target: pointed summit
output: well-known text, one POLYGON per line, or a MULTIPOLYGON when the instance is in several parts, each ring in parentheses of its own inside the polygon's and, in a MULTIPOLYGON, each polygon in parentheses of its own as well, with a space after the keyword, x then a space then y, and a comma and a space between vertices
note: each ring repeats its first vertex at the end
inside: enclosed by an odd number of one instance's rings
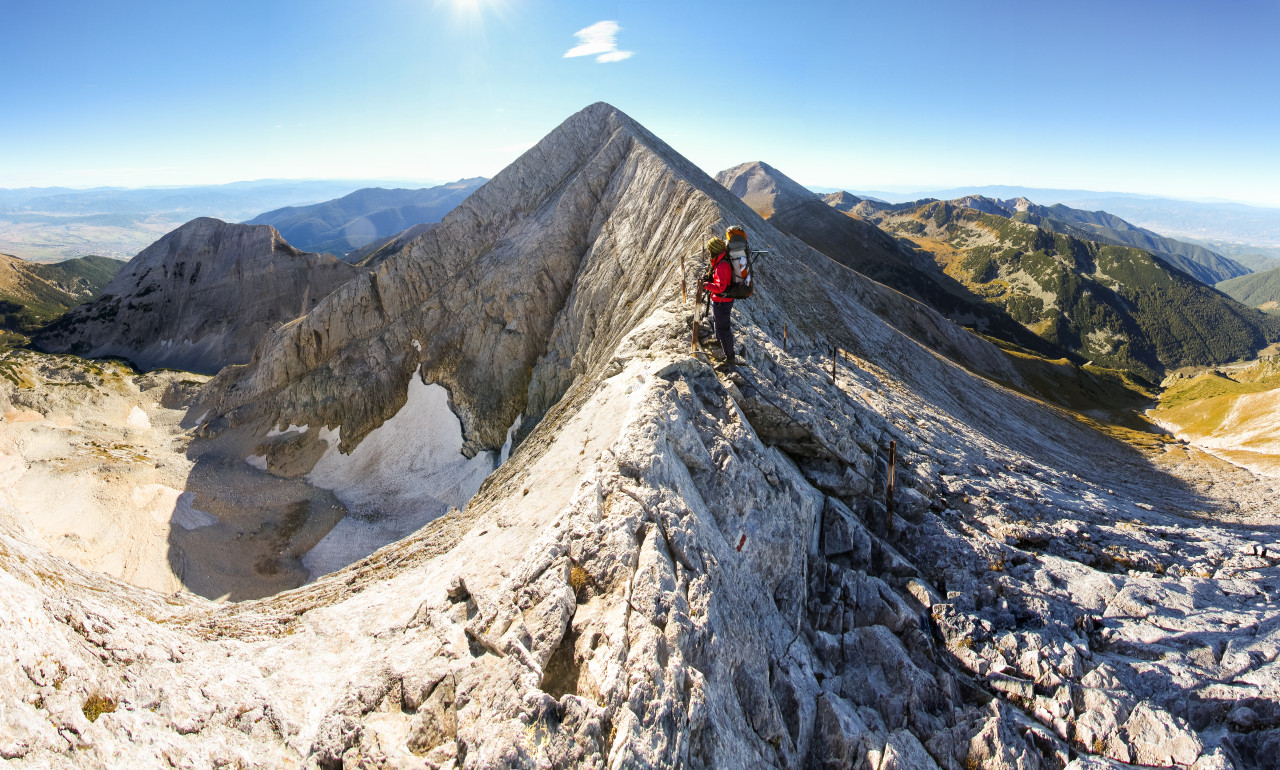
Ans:
POLYGON ((716 174, 716 180, 763 217, 769 218, 779 209, 816 199, 817 195, 769 165, 760 161, 741 164, 716 174))
POLYGON ((846 191, 840 191, 823 196, 823 200, 826 204, 843 213, 848 213, 852 211, 865 200, 846 191))
MULTIPOLYGON (((577 112, 458 206, 435 227, 366 274, 342 287, 297 323, 281 329, 265 342, 257 364, 225 372, 210 387, 216 409, 273 416, 284 423, 342 425, 342 447, 348 451, 403 405, 408 381, 420 367, 422 379, 447 386, 464 429, 467 454, 500 448, 518 415, 541 417, 577 377, 601 364, 638 318, 679 294, 680 258, 696 253, 707 236, 741 223, 752 233, 764 225, 749 209, 682 156, 622 112, 602 101, 577 112), (624 319, 600 311, 617 303, 634 308, 624 319)), ((702 267, 691 263, 686 269, 695 275, 702 267)))

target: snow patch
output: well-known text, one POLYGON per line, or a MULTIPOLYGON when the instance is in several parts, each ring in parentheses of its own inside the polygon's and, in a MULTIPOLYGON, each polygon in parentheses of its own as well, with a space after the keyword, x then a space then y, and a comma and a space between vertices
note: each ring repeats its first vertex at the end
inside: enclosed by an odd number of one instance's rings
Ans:
POLYGON ((126 426, 132 428, 148 430, 152 427, 148 416, 141 408, 135 405, 130 412, 126 420, 126 426))
POLYGON ((415 339, 411 341, 413 346, 420 354, 422 351, 422 346, 419 340, 415 339))
POLYGON ((298 426, 294 424, 290 424, 286 429, 280 430, 274 427, 268 431, 267 436, 268 438, 287 434, 292 432, 296 432, 304 435, 310 427, 308 425, 298 426))
POLYGON ((267 471, 267 460, 266 455, 251 455, 245 458, 245 462, 253 467, 263 471, 267 471))
POLYGON ((193 530, 216 524, 219 520, 212 514, 193 507, 194 494, 190 492, 184 492, 177 497, 171 521, 186 530, 193 530))
POLYGON ((523 419, 522 413, 516 419, 507 432, 505 441, 500 451, 498 465, 505 463, 510 458, 510 453, 513 447, 514 436, 521 426, 523 419))
POLYGON ((339 451, 340 429, 321 428, 318 435, 329 447, 305 480, 318 487, 331 490, 350 513, 301 559, 312 579, 341 568, 410 533, 447 512, 451 506, 463 507, 495 467, 494 452, 482 452, 469 459, 461 453, 463 442, 461 423, 450 409, 448 393, 441 385, 423 383, 419 370, 410 381, 406 403, 397 414, 369 434, 348 456, 339 451))

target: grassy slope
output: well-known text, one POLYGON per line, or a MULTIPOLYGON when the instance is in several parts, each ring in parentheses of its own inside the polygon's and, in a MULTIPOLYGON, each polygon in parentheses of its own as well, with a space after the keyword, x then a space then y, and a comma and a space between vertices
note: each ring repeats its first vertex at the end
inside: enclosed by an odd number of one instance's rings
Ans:
POLYGON ((1244 304, 1270 311, 1280 306, 1280 268, 1243 276, 1216 283, 1216 288, 1244 304))
POLYGON ((1153 414, 1158 421, 1193 442, 1211 449, 1223 458, 1240 465, 1269 474, 1280 472, 1280 434, 1277 430, 1280 413, 1280 363, 1276 359, 1266 359, 1246 368, 1226 371, 1211 371, 1175 380, 1169 384, 1153 414))
POLYGON ((36 264, 5 255, 0 262, 0 329, 21 334, 27 334, 60 316, 72 307, 92 299, 98 295, 125 263, 118 260, 96 256, 84 257, 51 264, 36 264))
POLYGON ((1243 306, 1175 270, 1170 269, 1139 249, 1094 243, 992 215, 935 202, 900 212, 886 212, 881 223, 887 230, 905 235, 930 252, 947 273, 990 302, 1003 307, 1011 316, 1046 341, 1102 367, 1127 371, 1154 383, 1162 370, 1190 364, 1211 365, 1246 358, 1280 337, 1280 322, 1243 306))

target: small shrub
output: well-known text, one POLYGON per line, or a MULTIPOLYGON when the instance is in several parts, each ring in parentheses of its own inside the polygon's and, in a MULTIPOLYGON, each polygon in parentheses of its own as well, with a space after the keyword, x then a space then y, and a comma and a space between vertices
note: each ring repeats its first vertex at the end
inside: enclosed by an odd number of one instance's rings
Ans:
POLYGON ((569 583, 575 594, 580 600, 584 596, 590 580, 589 574, 581 567, 576 565, 571 568, 569 579, 569 583))
POLYGON ((83 715, 91 722, 95 722, 98 717, 105 713, 111 713, 115 711, 117 706, 116 702, 111 698, 95 693, 88 698, 82 707, 83 715))

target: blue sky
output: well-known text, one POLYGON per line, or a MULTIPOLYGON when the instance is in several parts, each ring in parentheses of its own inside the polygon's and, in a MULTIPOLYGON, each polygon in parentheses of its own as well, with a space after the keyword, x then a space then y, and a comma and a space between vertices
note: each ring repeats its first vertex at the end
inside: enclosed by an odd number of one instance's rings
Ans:
POLYGON ((570 114, 596 100, 608 101, 633 116, 709 173, 748 160, 765 160, 804 184, 861 189, 917 189, 992 184, 1126 191, 1201 199, 1222 198, 1280 206, 1280 49, 1272 39, 1280 24, 1280 2, 1102 2, 995 4, 940 2, 545 2, 541 0, 224 0, 220 2, 8 2, 0 6, 7 44, 0 51, 0 186, 197 184, 261 178, 375 178, 442 179, 493 174, 570 114), (579 42, 574 33, 605 21, 616 23, 616 56, 563 56, 579 42))

